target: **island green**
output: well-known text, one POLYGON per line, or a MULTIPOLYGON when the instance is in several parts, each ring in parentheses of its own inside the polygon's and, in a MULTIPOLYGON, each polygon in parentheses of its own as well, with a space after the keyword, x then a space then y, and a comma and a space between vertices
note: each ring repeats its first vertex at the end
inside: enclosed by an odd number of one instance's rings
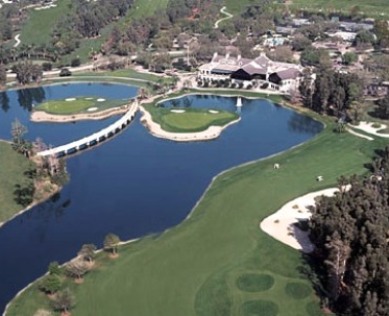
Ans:
POLYGON ((89 97, 78 97, 62 100, 52 100, 42 103, 38 105, 33 109, 36 111, 43 111, 51 114, 62 115, 66 115, 82 113, 91 113, 100 111, 105 110, 111 108, 118 107, 127 104, 131 101, 127 100, 108 100, 89 97))
POLYGON ((235 113, 222 110, 214 110, 194 108, 185 108, 181 107, 169 108, 165 108, 160 106, 148 105, 144 105, 145 109, 151 114, 153 121, 161 125, 161 128, 169 132, 196 132, 205 130, 211 126, 223 126, 233 121, 237 120, 240 117, 235 113))

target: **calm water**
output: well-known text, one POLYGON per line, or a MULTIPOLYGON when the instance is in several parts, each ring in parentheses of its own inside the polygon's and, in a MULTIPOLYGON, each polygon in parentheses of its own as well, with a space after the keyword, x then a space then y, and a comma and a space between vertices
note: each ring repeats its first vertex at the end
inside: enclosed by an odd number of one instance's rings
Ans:
MULTIPOLYGON (((308 140, 321 130, 321 124, 308 118, 264 100, 244 100, 241 112, 242 120, 224 131, 220 138, 214 141, 188 144, 161 140, 150 136, 137 118, 128 128, 116 137, 91 150, 67 159, 71 180, 63 189, 57 199, 40 205, 3 226, 0 230, 0 310, 4 309, 6 303, 24 286, 45 272, 49 263, 55 260, 63 262, 74 256, 83 243, 94 243, 100 247, 107 232, 114 232, 124 240, 162 231, 181 222, 187 215, 206 188, 213 176, 230 167, 276 153, 308 140)), ((86 96, 121 99, 130 98, 136 94, 136 89, 129 86, 100 84, 73 84, 18 91, 12 91, 0 95, 0 138, 10 138, 11 121, 16 117, 29 128, 28 138, 34 139, 38 136, 48 143, 58 145, 79 138, 108 125, 116 118, 95 122, 81 122, 74 124, 37 124, 28 122, 29 112, 32 106, 46 99, 86 96)), ((186 101, 182 101, 180 105, 236 111, 236 98, 192 96, 186 101)), ((164 106, 173 106, 168 100, 164 106)))

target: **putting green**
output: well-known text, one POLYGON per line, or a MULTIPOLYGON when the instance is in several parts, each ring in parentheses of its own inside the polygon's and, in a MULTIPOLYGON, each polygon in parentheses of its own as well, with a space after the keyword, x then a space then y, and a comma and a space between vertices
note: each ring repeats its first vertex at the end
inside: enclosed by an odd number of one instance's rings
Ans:
POLYGON ((63 100, 50 100, 46 102, 42 103, 38 105, 33 109, 36 111, 43 111, 51 114, 60 115, 68 115, 82 113, 88 113, 104 110, 110 108, 117 107, 126 104, 130 101, 126 100, 106 100, 101 98, 89 97, 78 97, 74 98, 70 98, 63 100))

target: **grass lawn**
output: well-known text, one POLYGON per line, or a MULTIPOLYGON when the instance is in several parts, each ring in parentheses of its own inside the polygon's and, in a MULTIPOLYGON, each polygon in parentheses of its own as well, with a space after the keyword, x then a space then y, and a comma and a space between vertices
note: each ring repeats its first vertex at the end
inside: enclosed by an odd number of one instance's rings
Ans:
POLYGON ((87 97, 77 97, 63 100, 51 100, 40 104, 33 109, 35 110, 42 111, 53 114, 62 115, 81 113, 93 113, 110 108, 117 107, 128 103, 130 101, 118 100, 109 100, 87 97), (87 110, 90 108, 96 108, 93 112, 87 110))
MULTIPOLYGON (((322 314, 310 283, 301 273, 302 262, 301 253, 269 237, 259 229, 260 221, 277 210, 286 202, 303 194, 335 185, 339 175, 361 174, 366 172, 362 164, 370 161, 374 154, 374 149, 384 147, 387 141, 378 139, 370 142, 347 133, 337 134, 333 132, 334 124, 328 119, 324 119, 327 126, 324 131, 310 142, 272 158, 235 168, 217 177, 189 219, 159 236, 146 238, 134 243, 121 247, 119 259, 111 260, 104 254, 99 255, 98 268, 89 273, 82 285, 71 285, 77 297, 77 305, 72 312, 72 316, 101 315, 121 315, 130 313, 137 316, 164 315, 206 316, 249 315, 259 315, 257 311, 268 311, 266 315, 291 316, 318 316, 322 314), (257 275, 252 285, 247 279, 249 274, 257 275), (272 165, 277 161, 282 167, 275 172, 272 165), (324 182, 315 181, 317 174, 324 175, 324 182)), ((37 309, 37 302, 43 299, 40 293, 31 288, 15 300, 7 315, 29 315, 37 309)))
POLYGON ((298 9, 303 8, 312 9, 316 11, 325 11, 330 12, 337 11, 341 11, 344 13, 350 13, 353 7, 359 7, 359 10, 363 12, 369 16, 377 16, 388 15, 389 13, 388 0, 373 0, 369 1, 361 0, 356 0, 352 1, 346 0, 299 0, 292 0, 292 7, 298 9))
POLYGON ((128 12, 126 16, 125 21, 127 21, 131 19, 143 18, 144 17, 150 16, 157 12, 161 11, 165 11, 167 6, 168 0, 135 0, 132 7, 128 12))
POLYGON ((138 80, 146 82, 146 81, 155 82, 164 81, 169 83, 172 82, 172 78, 164 76, 158 76, 148 73, 144 73, 138 72, 135 70, 130 68, 128 69, 123 69, 114 71, 100 72, 96 72, 74 73, 72 77, 86 77, 84 76, 92 77, 109 78, 116 77, 114 78, 133 79, 138 80))
POLYGON ((14 195, 15 185, 19 184, 23 186, 28 184, 30 180, 24 175, 25 171, 34 166, 30 161, 23 156, 17 153, 12 149, 10 144, 5 142, 0 141, 0 217, 0 223, 8 219, 23 208, 14 201, 14 195))
MULTIPOLYGON (((353 7, 358 7, 360 12, 362 12, 369 16, 375 17, 380 16, 385 16, 389 15, 389 8, 387 0, 374 0, 370 1, 360 0, 353 0, 355 1, 346 0, 292 0, 289 7, 298 10, 307 10, 325 12, 329 12, 340 11, 347 14, 351 11, 353 7)), ((236 15, 242 12, 248 4, 256 4, 256 0, 243 0, 239 1, 233 0, 225 0, 224 3, 227 8, 227 11, 236 15)), ((284 5, 280 0, 278 5, 284 5)))
POLYGON ((182 108, 167 108, 157 107, 153 105, 146 105, 145 109, 150 112, 154 121, 161 125, 164 130, 172 132, 189 132, 202 131, 206 129, 210 126, 223 126, 238 118, 237 114, 226 111, 218 111, 218 113, 210 113, 208 109, 182 108), (184 111, 184 113, 176 113, 171 111, 184 111))
POLYGON ((70 0, 58 0, 56 3, 57 7, 52 8, 44 10, 37 10, 31 9, 30 13, 26 23, 22 27, 20 39, 22 44, 30 45, 32 44, 37 45, 49 42, 51 33, 53 28, 58 22, 61 17, 67 14, 70 10, 69 6, 71 2, 70 0))

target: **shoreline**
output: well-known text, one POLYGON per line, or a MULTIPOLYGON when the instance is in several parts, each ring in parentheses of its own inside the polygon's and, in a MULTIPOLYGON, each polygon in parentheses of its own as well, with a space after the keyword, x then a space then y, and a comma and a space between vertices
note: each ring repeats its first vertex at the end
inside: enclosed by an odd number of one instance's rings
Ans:
POLYGON ((223 126, 209 126, 206 130, 198 132, 181 132, 183 133, 171 132, 165 131, 158 123, 154 122, 150 113, 142 106, 140 106, 140 111, 142 114, 140 121, 145 128, 149 131, 152 136, 159 138, 166 139, 178 142, 186 142, 203 141, 212 140, 217 138, 221 135, 222 131, 231 125, 239 122, 241 119, 240 117, 237 119, 223 126))

